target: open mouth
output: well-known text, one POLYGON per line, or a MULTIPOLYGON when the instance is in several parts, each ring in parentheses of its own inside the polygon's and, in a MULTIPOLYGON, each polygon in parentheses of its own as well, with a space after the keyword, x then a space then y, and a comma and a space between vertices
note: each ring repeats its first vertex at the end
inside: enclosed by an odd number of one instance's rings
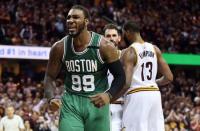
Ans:
POLYGON ((74 27, 70 27, 67 29, 71 32, 76 31, 76 28, 74 27))

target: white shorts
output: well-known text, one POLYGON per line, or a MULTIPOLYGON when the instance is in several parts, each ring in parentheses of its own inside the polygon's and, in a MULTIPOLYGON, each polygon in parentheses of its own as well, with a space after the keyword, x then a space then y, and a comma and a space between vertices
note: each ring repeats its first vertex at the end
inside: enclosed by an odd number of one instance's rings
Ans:
POLYGON ((161 100, 161 96, 160 91, 141 91, 136 93, 128 94, 124 99, 124 105, 122 121, 122 126, 125 127, 125 131, 164 131, 164 120, 162 107, 161 100))
POLYGON ((111 131, 121 131, 122 123, 122 109, 123 109, 121 104, 112 104, 110 105, 111 119, 111 131))

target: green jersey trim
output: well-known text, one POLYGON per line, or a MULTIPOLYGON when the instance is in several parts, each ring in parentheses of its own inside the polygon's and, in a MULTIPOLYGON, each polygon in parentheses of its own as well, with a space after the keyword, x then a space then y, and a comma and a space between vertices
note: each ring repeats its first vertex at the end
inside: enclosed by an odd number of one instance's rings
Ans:
MULTIPOLYGON (((99 48, 98 50, 97 51, 97 55, 100 62, 103 64, 105 63, 102 58, 100 52, 99 48)), ((98 47, 100 47, 101 42, 102 38, 102 36, 98 36, 100 37, 98 41, 98 47)))
POLYGON ((63 45, 64 43, 64 51, 62 59, 63 63, 65 61, 66 53, 66 49, 67 51, 66 47, 67 49, 66 43, 68 39, 68 36, 67 36, 63 38, 64 42, 63 45))
MULTIPOLYGON (((73 53, 77 55, 81 55, 87 52, 88 50, 88 48, 87 48, 80 52, 76 52, 74 48, 73 41, 73 37, 72 39, 71 46, 73 53)), ((93 32, 91 33, 92 35, 89 42, 88 46, 90 46, 91 45, 94 38, 94 33, 93 32)))

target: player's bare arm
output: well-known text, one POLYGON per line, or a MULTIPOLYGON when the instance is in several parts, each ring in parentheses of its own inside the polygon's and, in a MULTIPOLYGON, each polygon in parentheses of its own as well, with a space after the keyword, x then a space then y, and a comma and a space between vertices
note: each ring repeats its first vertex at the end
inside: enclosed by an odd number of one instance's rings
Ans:
POLYGON ((125 73, 126 77, 126 81, 125 84, 122 89, 117 95, 117 96, 112 99, 111 102, 113 102, 123 95, 124 95, 124 94, 129 88, 131 84, 133 71, 134 69, 134 67, 136 63, 137 58, 135 57, 137 57, 133 48, 131 47, 128 48, 124 50, 123 49, 123 54, 121 58, 121 59, 125 73))
POLYGON ((111 63, 119 59, 118 49, 117 49, 115 45, 114 47, 114 43, 111 42, 106 40, 107 39, 102 38, 102 42, 100 46, 100 53, 103 60, 107 63, 111 63))
POLYGON ((158 66, 158 72, 162 74, 163 76, 160 78, 156 80, 156 82, 158 85, 159 86, 167 85, 168 84, 173 81, 173 75, 168 65, 162 56, 162 54, 160 50, 157 46, 154 46, 157 56, 158 66))
POLYGON ((50 106, 49 104, 51 110, 56 110, 59 106, 59 101, 55 99, 53 99, 54 97, 55 82, 53 81, 55 80, 57 76, 60 71, 62 64, 63 50, 64 46, 62 41, 60 41, 56 43, 52 46, 50 53, 49 60, 47 66, 47 68, 44 80, 44 86, 45 88, 44 93, 44 97, 50 102, 50 106))
POLYGON ((122 89, 119 89, 124 85, 125 81, 125 76, 124 71, 121 64, 119 60, 119 56, 117 48, 114 45, 114 44, 108 41, 103 38, 100 45, 100 53, 103 60, 104 61, 108 64, 110 72, 113 74, 114 78, 113 83, 112 81, 111 87, 109 91, 105 93, 100 93, 94 96, 92 96, 92 101, 97 107, 101 107, 106 104, 110 103, 110 99, 118 92, 122 89), (119 69, 114 69, 113 66, 115 66, 116 64, 116 68, 118 68, 119 69), (115 86, 117 86, 120 88, 115 88, 115 86))

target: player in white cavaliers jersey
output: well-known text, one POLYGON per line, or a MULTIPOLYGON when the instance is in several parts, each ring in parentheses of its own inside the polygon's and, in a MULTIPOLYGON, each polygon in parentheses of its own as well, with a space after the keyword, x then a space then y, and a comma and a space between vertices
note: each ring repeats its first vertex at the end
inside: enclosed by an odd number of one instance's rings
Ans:
POLYGON ((162 86, 168 84, 173 80, 173 76, 170 69, 168 65, 162 57, 161 52, 159 48, 143 40, 140 34, 140 27, 135 22, 129 21, 123 26, 123 36, 126 43, 129 47, 125 50, 123 55, 121 59, 123 64, 126 75, 126 84, 123 89, 120 93, 122 94, 126 92, 126 95, 124 99, 124 106, 122 120, 122 125, 125 131, 164 131, 164 120, 161 101, 161 95, 158 86, 162 86), (161 78, 156 80, 157 71, 163 75, 161 78))
MULTIPOLYGON (((121 123, 122 119, 122 110, 123 98, 121 97, 111 104, 110 103, 111 119, 111 131, 121 131, 121 127, 122 127, 121 123)), ((114 43, 116 47, 118 47, 121 39, 121 35, 120 37, 119 32, 117 26, 113 24, 107 24, 104 28, 104 34, 105 38, 106 38, 110 41, 114 43)), ((112 74, 108 72, 108 82, 110 87, 112 85, 110 85, 113 79, 113 78, 112 74)), ((121 56, 121 52, 119 49, 119 57, 121 56)))

